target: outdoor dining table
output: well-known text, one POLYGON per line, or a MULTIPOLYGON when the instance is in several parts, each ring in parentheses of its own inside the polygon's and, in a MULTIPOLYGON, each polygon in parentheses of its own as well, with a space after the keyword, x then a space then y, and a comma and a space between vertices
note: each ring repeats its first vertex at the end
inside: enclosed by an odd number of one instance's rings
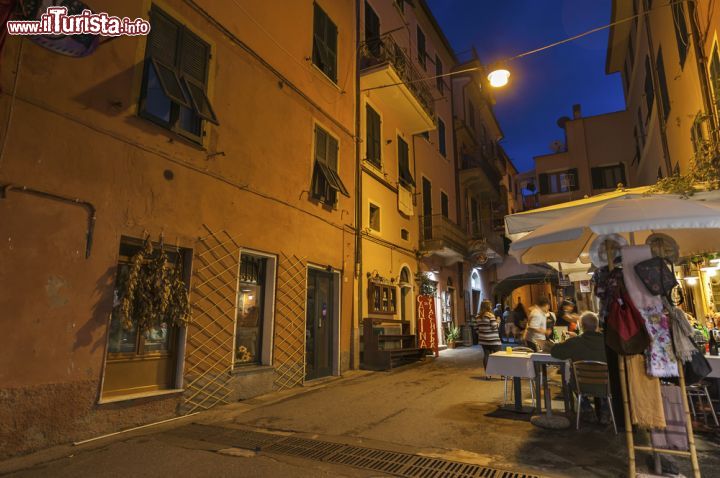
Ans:
POLYGON ((521 379, 537 379, 535 384, 536 390, 536 403, 535 408, 537 413, 542 413, 541 390, 545 390, 546 413, 551 414, 551 400, 547 378, 547 367, 552 365, 559 366, 561 375, 565 410, 569 411, 569 393, 568 389, 569 377, 569 361, 556 359, 549 354, 543 353, 532 353, 499 351, 489 355, 486 371, 486 375, 497 375, 513 377, 514 403, 514 411, 523 412, 521 379))
POLYGON ((522 404, 522 398, 521 379, 535 379, 535 372, 530 353, 518 352, 507 353, 506 351, 500 351, 490 355, 487 362, 486 375, 498 375, 502 376, 513 377, 514 403, 514 411, 521 412, 525 411, 522 404))
POLYGON ((711 367, 711 371, 706 378, 720 378, 720 356, 705 355, 706 358, 711 367))

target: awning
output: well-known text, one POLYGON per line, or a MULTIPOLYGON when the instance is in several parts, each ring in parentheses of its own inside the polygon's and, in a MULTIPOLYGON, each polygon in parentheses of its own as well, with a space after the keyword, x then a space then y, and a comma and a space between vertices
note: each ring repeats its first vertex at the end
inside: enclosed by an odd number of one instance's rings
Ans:
POLYGON ((547 272, 534 272, 512 276, 501 281, 496 284, 493 291, 494 295, 497 295, 503 297, 509 296, 514 290, 522 286, 545 283, 558 284, 558 279, 556 271, 549 271, 547 272))

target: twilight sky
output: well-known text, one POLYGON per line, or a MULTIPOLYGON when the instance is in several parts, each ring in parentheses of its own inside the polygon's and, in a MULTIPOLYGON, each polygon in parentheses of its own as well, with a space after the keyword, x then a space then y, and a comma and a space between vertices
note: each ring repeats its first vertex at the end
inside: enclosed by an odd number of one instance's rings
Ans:
MULTIPOLYGON (((509 63, 508 68, 511 72, 510 84, 503 89, 495 90, 496 103, 495 111, 505 135, 502 144, 521 173, 533 167, 533 156, 551 152, 549 146, 553 140, 562 140, 563 134, 555 123, 560 116, 571 116, 573 103, 581 103, 583 117, 624 109, 624 103, 621 79, 618 74, 605 75, 608 29, 583 38, 509 63)), ((474 45, 484 64, 510 57, 609 23, 611 8, 611 0, 427 0, 430 6, 461 60, 468 57, 462 52, 474 45)))

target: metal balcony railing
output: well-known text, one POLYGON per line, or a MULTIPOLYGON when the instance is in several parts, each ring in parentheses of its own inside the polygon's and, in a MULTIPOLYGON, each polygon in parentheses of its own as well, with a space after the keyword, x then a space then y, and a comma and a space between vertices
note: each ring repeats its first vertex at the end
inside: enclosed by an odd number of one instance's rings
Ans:
POLYGON ((430 117, 434 117, 434 104, 431 90, 424 78, 413 65, 413 61, 394 40, 389 34, 376 39, 370 39, 362 44, 360 54, 360 71, 386 63, 391 65, 408 88, 414 95, 430 117))
POLYGON ((446 217, 442 215, 420 216, 421 250, 434 250, 446 245, 463 255, 467 253, 467 248, 468 238, 466 233, 463 229, 446 217))
POLYGON ((500 194, 500 183, 502 180, 502 175, 490 162, 479 154, 475 155, 463 155, 461 165, 462 170, 476 169, 477 168, 481 170, 488 180, 493 186, 496 192, 500 194))

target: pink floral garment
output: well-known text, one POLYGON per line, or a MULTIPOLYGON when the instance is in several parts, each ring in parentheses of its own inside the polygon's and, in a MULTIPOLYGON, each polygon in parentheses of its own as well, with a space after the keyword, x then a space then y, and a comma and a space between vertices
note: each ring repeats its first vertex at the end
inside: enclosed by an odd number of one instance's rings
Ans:
POLYGON ((646 328, 651 338, 651 344, 645 352, 647 374, 656 377, 678 377, 678 364, 674 353, 671 336, 669 316, 664 313, 661 297, 652 295, 637 276, 634 269, 634 265, 644 260, 651 258, 652 254, 649 246, 627 246, 622 248, 623 277, 628 294, 642 315, 646 328))

